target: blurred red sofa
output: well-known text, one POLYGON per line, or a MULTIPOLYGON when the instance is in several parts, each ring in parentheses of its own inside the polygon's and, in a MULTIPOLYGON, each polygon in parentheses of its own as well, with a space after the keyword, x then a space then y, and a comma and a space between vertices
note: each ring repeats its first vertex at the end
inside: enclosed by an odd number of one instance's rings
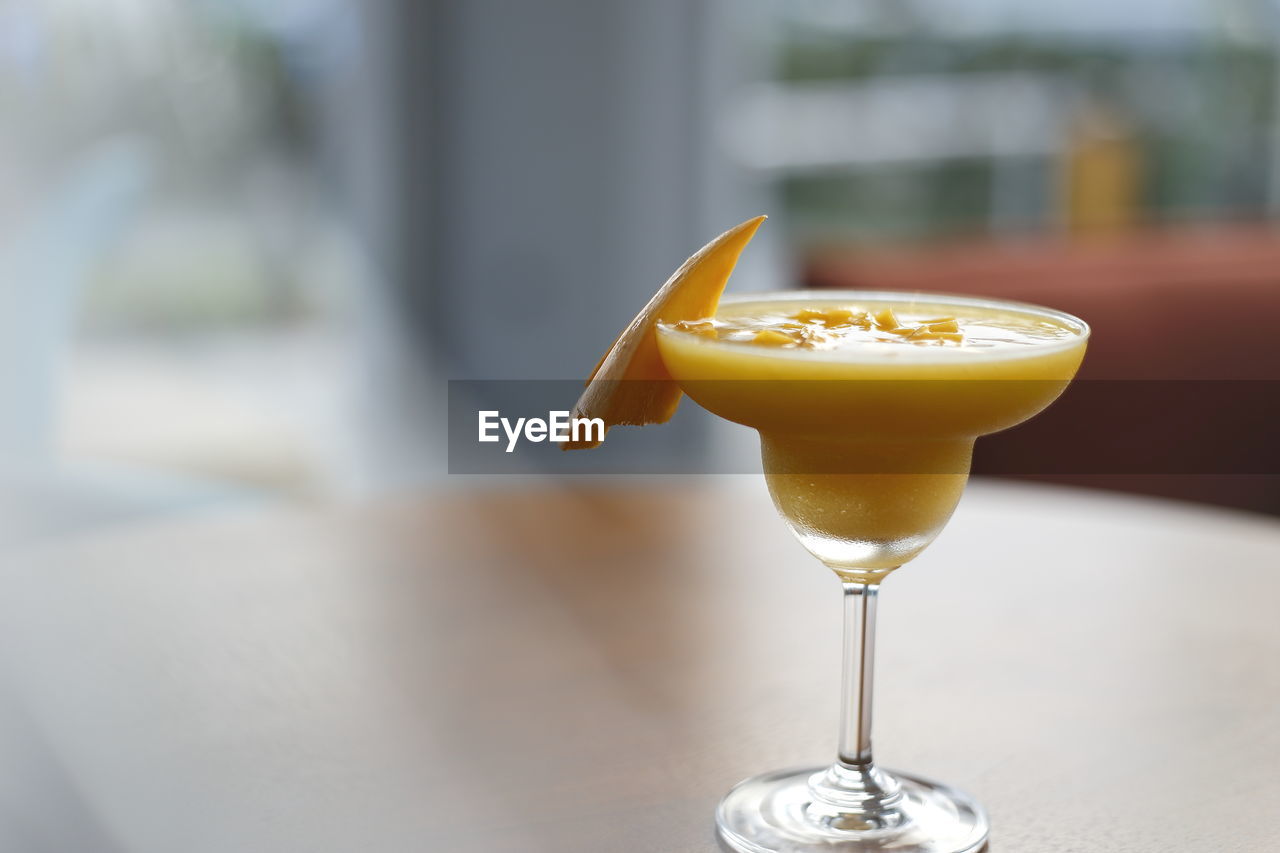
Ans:
MULTIPOLYGON (((1111 381, 1112 388, 1185 395, 1184 418, 1149 428, 1167 442, 1205 456, 1204 466, 1193 474, 1096 470, 1087 458, 1066 459, 1053 474, 1028 474, 1033 478, 1145 493, 1280 514, 1280 458, 1277 454, 1272 388, 1280 389, 1280 230, 1259 226, 1169 228, 1087 239, 1065 237, 960 243, 922 248, 862 251, 837 249, 814 252, 803 273, 807 287, 900 290, 975 294, 1050 305, 1082 317, 1093 327, 1093 339, 1080 378, 1111 381), (1204 406, 1195 398, 1214 388, 1240 388, 1254 398, 1237 406, 1204 406), (1237 462, 1224 470, 1211 459, 1213 448, 1230 448, 1237 462), (1218 386, 1204 380, 1235 380, 1235 384, 1218 386)), ((975 462, 975 473, 1017 471, 1019 459, 1031 452, 1056 454, 1087 453, 1073 438, 1106 422, 1112 413, 1075 405, 1046 412, 1044 424, 1031 424, 982 441, 975 462), (1025 446, 1031 436, 1039 447, 1025 446)), ((1140 449, 1144 437, 1115 435, 1140 449)))

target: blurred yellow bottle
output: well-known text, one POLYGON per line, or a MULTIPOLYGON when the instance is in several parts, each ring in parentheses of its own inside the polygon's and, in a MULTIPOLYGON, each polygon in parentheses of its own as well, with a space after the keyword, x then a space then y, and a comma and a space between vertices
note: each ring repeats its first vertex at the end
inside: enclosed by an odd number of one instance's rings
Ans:
POLYGON ((1077 234, 1115 234, 1130 230, 1140 219, 1142 166, 1141 153, 1132 126, 1114 109, 1093 104, 1082 112, 1072 123, 1062 166, 1061 218, 1069 232, 1077 234))

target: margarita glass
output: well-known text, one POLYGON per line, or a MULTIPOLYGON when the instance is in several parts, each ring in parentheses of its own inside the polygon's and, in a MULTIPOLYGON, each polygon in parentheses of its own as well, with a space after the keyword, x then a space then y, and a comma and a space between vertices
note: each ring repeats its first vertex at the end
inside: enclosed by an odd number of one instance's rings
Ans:
POLYGON ((1083 357, 1089 333, 1086 323, 1059 311, 1018 303, 949 295, 843 291, 792 291, 725 298, 712 319, 659 324, 657 342, 665 367, 687 395, 716 415, 758 430, 765 474, 776 507, 799 541, 841 579, 845 604, 843 707, 837 760, 829 767, 770 773, 741 782, 719 804, 716 824, 723 844, 735 851, 895 851, 899 853, 960 853, 981 849, 989 828, 983 809, 968 795, 927 779, 876 767, 870 740, 875 609, 880 581, 921 552, 942 530, 963 493, 975 438, 1021 423, 1047 407, 1071 381, 1083 357))

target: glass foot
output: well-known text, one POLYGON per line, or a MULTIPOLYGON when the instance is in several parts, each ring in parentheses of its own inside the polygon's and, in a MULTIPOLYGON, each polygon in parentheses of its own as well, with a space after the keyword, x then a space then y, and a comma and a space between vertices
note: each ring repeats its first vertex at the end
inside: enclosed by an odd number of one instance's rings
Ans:
POLYGON ((718 836, 725 849, 742 853, 865 853, 869 851, 892 851, 896 853, 975 853, 983 847, 988 833, 988 821, 982 808, 968 795, 938 783, 895 771, 882 771, 895 790, 889 809, 871 816, 855 807, 847 812, 817 801, 811 781, 819 785, 828 768, 776 771, 745 780, 733 788, 720 803, 716 815, 718 836))

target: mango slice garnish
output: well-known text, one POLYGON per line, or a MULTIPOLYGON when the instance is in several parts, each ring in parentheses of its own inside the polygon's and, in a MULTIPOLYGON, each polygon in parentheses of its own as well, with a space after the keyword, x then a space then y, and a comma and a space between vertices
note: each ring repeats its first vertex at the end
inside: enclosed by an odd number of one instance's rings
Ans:
MULTIPOLYGON (((613 425, 638 425, 667 422, 676 411, 682 392, 663 364, 657 343, 656 324, 700 320, 714 315, 725 286, 741 253, 766 217, 758 216, 729 229, 708 243, 682 264, 617 338, 598 363, 573 409, 571 417, 602 418, 606 432, 613 425)), ((561 444, 563 450, 597 447, 600 441, 569 441, 561 444)))

